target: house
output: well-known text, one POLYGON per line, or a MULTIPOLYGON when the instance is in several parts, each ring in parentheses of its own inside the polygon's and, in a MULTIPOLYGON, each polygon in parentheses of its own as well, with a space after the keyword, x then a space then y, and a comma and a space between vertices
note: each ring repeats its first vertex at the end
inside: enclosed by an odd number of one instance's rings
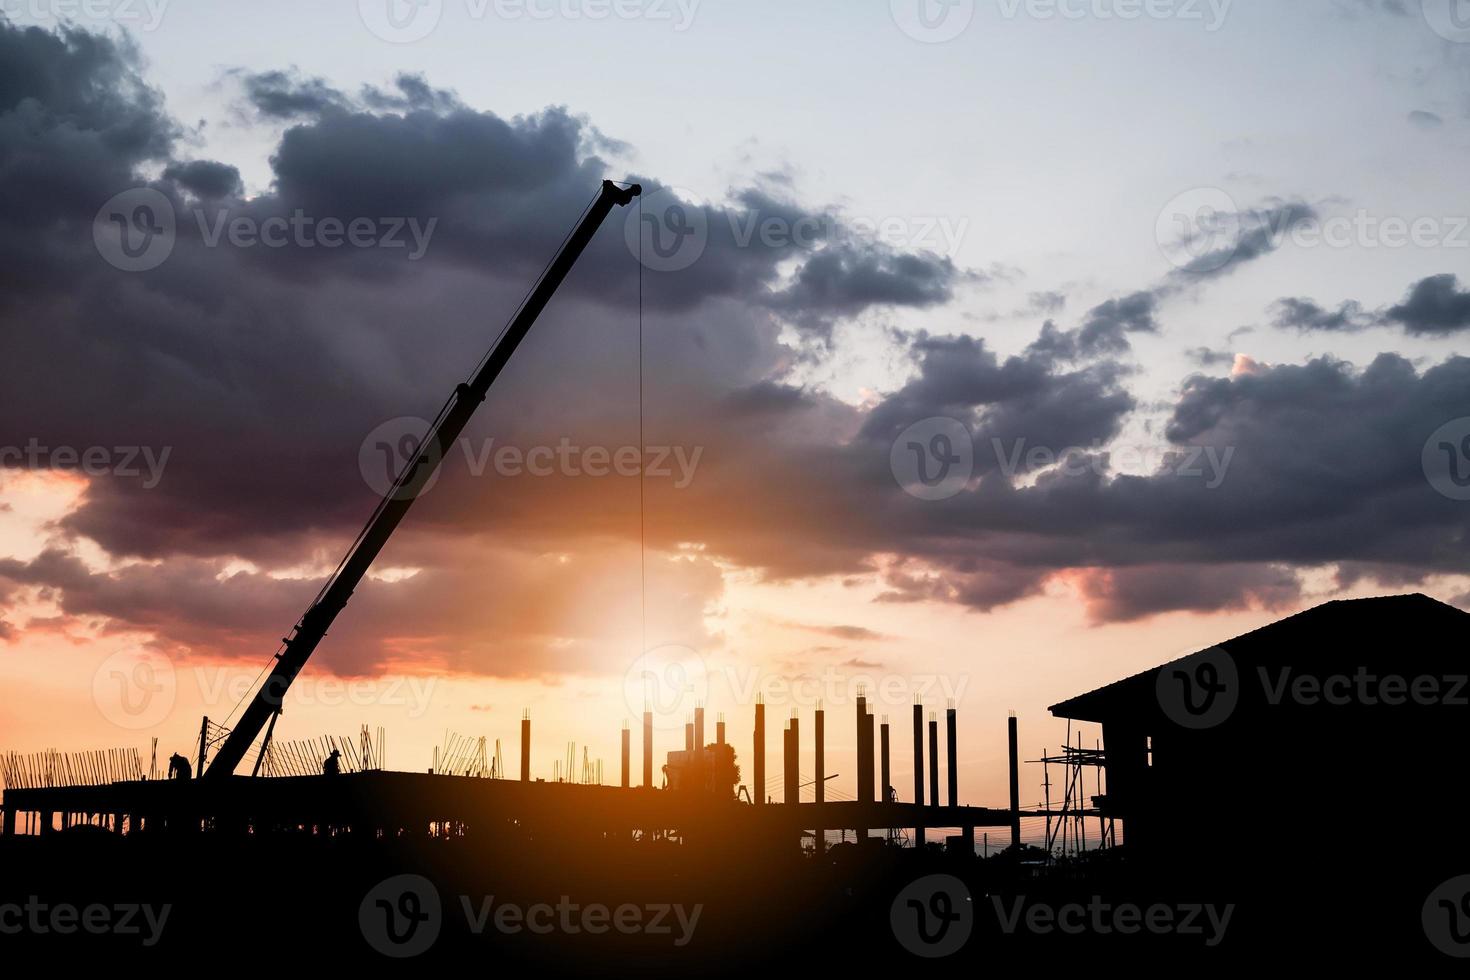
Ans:
POLYGON ((1102 725, 1107 775, 1101 810, 1121 821, 1127 850, 1140 862, 1205 869, 1257 869, 1290 855, 1290 864, 1338 864, 1347 856, 1411 850, 1420 854, 1455 854, 1470 873, 1470 852, 1461 823, 1470 794, 1465 787, 1464 749, 1470 730, 1470 614, 1421 594, 1330 602, 1051 707, 1054 716, 1102 725))

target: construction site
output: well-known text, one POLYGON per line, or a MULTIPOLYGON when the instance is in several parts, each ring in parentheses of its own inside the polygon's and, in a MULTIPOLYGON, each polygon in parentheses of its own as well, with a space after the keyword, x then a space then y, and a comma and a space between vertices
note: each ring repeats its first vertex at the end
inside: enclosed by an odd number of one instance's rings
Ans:
MULTIPOLYGON (((1008 720, 1009 799, 994 807, 961 802, 958 776, 959 734, 953 702, 942 714, 915 703, 907 737, 876 718, 861 690, 845 719, 856 744, 856 771, 841 777, 827 766, 828 714, 820 706, 804 718, 793 710, 777 731, 759 698, 732 727, 721 714, 709 732, 703 704, 686 718, 683 745, 656 758, 654 712, 644 711, 634 764, 634 731, 622 729, 617 780, 575 744, 550 766, 532 758, 532 718, 521 719, 516 767, 506 767, 501 740, 448 734, 429 761, 410 772, 387 767, 387 731, 364 727, 356 738, 277 739, 285 695, 512 356, 609 213, 639 199, 640 187, 606 181, 472 376, 456 388, 339 565, 278 649, 257 689, 228 728, 204 717, 193 750, 161 759, 156 737, 147 757, 137 748, 1 756, 0 850, 5 866, 4 898, 47 894, 54 901, 157 901, 172 908, 175 924, 161 950, 187 956, 214 946, 219 920, 247 922, 269 911, 269 930, 362 952, 384 952, 357 906, 377 884, 411 872, 441 895, 576 895, 605 902, 686 900, 708 910, 696 949, 702 963, 753 955, 747 938, 757 934, 770 949, 811 950, 813 923, 837 938, 884 929, 893 887, 927 871, 975 878, 985 866, 1013 881, 1082 843, 1087 819, 1098 820, 1098 843, 1115 839, 1102 814, 1087 802, 1080 754, 1044 759, 1046 792, 1054 765, 1068 769, 1057 807, 1022 807, 1017 720, 1008 720), (913 787, 895 785, 892 762, 901 737, 912 759, 913 787), (1044 848, 1028 848, 1021 840, 1022 819, 1045 820, 1044 848), (799 761, 807 751, 816 771, 803 775, 799 761)), ((619 954, 664 963, 667 950, 646 936, 618 940, 619 954)), ((547 950, 500 938, 502 956, 545 962, 547 950)), ((569 960, 598 959, 609 950, 606 941, 557 951, 569 960)))
MULTIPOLYGON (((771 719, 759 699, 708 728, 703 704, 684 723, 683 747, 657 754, 653 711, 620 733, 617 776, 571 744, 562 760, 532 759, 532 718, 521 718, 515 765, 505 765, 501 738, 452 736, 410 772, 386 766, 387 731, 363 728, 355 738, 276 739, 284 697, 606 216, 637 201, 642 189, 607 180, 469 381, 458 385, 345 556, 268 663, 265 678, 229 728, 203 718, 195 747, 160 760, 157 747, 0 756, 0 921, 8 909, 161 907, 171 920, 151 952, 194 966, 250 943, 263 963, 285 948, 314 963, 416 955, 493 957, 493 963, 577 966, 645 973, 726 972, 768 962, 910 963, 945 955, 967 964, 1090 961, 1102 951, 1231 955, 1248 962, 1288 933, 1339 928, 1415 933, 1418 903, 1399 901, 1442 875, 1443 860, 1391 875, 1346 850, 1350 836, 1317 827, 1312 851, 1238 844, 1237 824, 1290 798, 1300 774, 1286 745, 1330 740, 1354 748, 1319 768, 1328 784, 1399 802, 1441 776, 1423 759, 1373 767, 1361 761, 1388 747, 1403 761, 1462 733, 1463 710, 1364 716, 1341 726, 1273 706, 1244 670, 1234 717, 1204 732, 1176 722, 1164 693, 1171 664, 1051 708, 1068 726, 1064 745, 1023 761, 1016 716, 981 734, 1007 739, 1007 800, 961 801, 957 708, 913 704, 911 724, 891 725, 860 691, 853 711, 771 719), (475 912, 497 903, 677 909, 690 916, 680 943, 658 930, 563 929, 554 941, 475 912), (1217 932, 1054 929, 1067 909, 1171 909, 1190 924, 1208 908, 1217 932), (856 746, 855 773, 828 772, 829 725, 845 727, 856 746), (912 762, 912 786, 895 784, 897 752, 912 762), (1346 886, 1359 888, 1352 910, 1335 901, 1346 886), (1084 737, 1082 724, 1101 725, 1103 739, 1084 737)), ((1333 667, 1345 649, 1359 662, 1446 672, 1458 665, 1405 640, 1425 628, 1463 630, 1465 614, 1421 596, 1331 603, 1223 644, 1237 660, 1333 667)), ((70 946, 103 956, 134 948, 128 933, 79 934, 70 946)), ((1465 851, 1454 841, 1441 848, 1452 865, 1465 851)), ((43 942, 47 930, 32 928, 23 941, 43 942)))
MULTIPOLYGON (((639 735, 624 727, 617 780, 604 785, 601 763, 577 759, 575 746, 551 766, 552 778, 533 778, 532 720, 522 718, 516 763, 506 768, 498 739, 450 737, 424 772, 395 772, 382 766, 385 733, 364 730, 356 740, 262 741, 252 753, 251 774, 209 778, 211 758, 230 733, 205 721, 195 758, 175 758, 168 771, 134 751, 3 757, 3 852, 8 868, 6 890, 31 887, 52 893, 69 877, 86 894, 146 891, 180 895, 205 887, 218 866, 271 863, 273 871, 218 899, 228 903, 279 902, 282 881, 297 896, 313 894, 323 908, 355 914, 351 890, 409 870, 440 882, 438 892, 532 896, 566 892, 611 903, 682 896, 708 909, 698 949, 737 957, 742 935, 761 934, 776 948, 801 949, 811 921, 824 921, 834 937, 878 928, 894 883, 924 872, 1015 881, 1044 872, 1053 856, 1105 845, 1104 835, 1085 845, 1086 821, 1104 827, 1104 817, 1083 802, 1086 782, 1074 750, 1036 762, 1066 770, 1055 810, 1022 808, 1016 718, 1008 719, 1010 800, 1000 807, 966 805, 959 800, 957 712, 930 713, 917 704, 902 749, 912 752, 914 783, 900 791, 890 775, 898 739, 859 696, 854 713, 841 713, 857 737, 857 772, 840 775, 827 772, 828 711, 790 717, 780 726, 781 755, 768 757, 766 705, 755 703, 735 745, 723 718, 707 733, 704 707, 694 709, 682 747, 655 759, 655 717, 646 711, 639 735), (1021 844, 1021 820, 1045 820, 1047 849, 1021 844), (809 779, 798 762, 804 729, 815 768, 809 779), (839 777, 858 794, 835 791, 839 777), (750 785, 776 790, 751 794, 750 785)), ((640 956, 637 942, 618 946, 620 955, 640 956)), ((539 962, 545 950, 531 946, 520 953, 539 962)), ((351 917, 337 924, 350 938, 351 917)))
POLYGON ((851 831, 857 841, 881 831, 881 839, 923 845, 932 828, 958 828, 944 843, 973 855, 977 828, 1009 828, 1011 847, 1020 846, 1016 719, 1010 719, 1010 801, 1000 809, 964 806, 958 801, 956 711, 946 710, 946 795, 941 799, 938 719, 929 715, 926 793, 924 705, 913 706, 913 798, 902 803, 890 778, 892 738, 887 720, 877 727, 863 694, 856 698, 857 795, 844 803, 826 800, 825 711, 817 709, 813 721, 816 766, 813 803, 800 804, 800 720, 794 711, 782 734, 782 807, 768 804, 765 704, 753 705, 749 784, 742 787, 736 749, 718 720, 713 743, 706 742, 705 707, 697 707, 685 726, 685 744, 654 774, 653 713, 644 711, 640 784, 634 791, 630 730, 622 731, 620 787, 602 788, 602 763, 584 759, 577 779, 575 751, 557 763, 552 783, 531 779, 531 718, 521 721, 519 780, 507 780, 498 740, 491 760, 485 741, 449 737, 424 775, 383 772, 386 732, 363 730, 359 739, 274 740, 286 694, 470 419, 607 217, 641 199, 641 186, 606 180, 468 381, 457 386, 337 567, 276 653, 266 676, 231 728, 203 719, 192 759, 174 752, 162 780, 156 742, 146 770, 137 750, 8 756, 4 764, 3 835, 48 835, 90 826, 125 835, 212 833, 255 836, 282 833, 368 838, 491 836, 529 841, 631 838, 705 843, 733 830, 741 839, 779 841, 793 849, 807 836, 823 851, 826 830, 851 831), (567 791, 583 794, 569 805, 567 791))
MULTIPOLYGON (((146 770, 138 752, 8 755, 4 764, 3 834, 46 836, 88 827, 117 834, 290 834, 371 839, 437 837, 575 841, 647 840, 707 846, 727 834, 790 849, 825 850, 829 831, 858 841, 923 847, 930 840, 961 853, 976 853, 978 830, 1000 848, 1020 846, 1020 819, 1050 815, 1021 809, 1015 719, 1009 719, 1012 797, 1006 807, 963 806, 958 799, 956 711, 946 710, 944 782, 941 788, 938 720, 929 718, 926 764, 924 707, 914 706, 913 755, 916 776, 911 798, 903 803, 891 781, 890 725, 876 726, 864 697, 858 697, 855 721, 858 745, 857 797, 842 802, 826 798, 825 717, 819 708, 813 718, 816 775, 809 788, 815 801, 803 803, 799 771, 800 719, 793 716, 782 731, 781 802, 740 784, 739 756, 720 721, 713 742, 705 743, 705 709, 696 708, 683 749, 670 752, 655 775, 653 714, 644 713, 640 780, 632 772, 630 730, 622 730, 621 781, 603 786, 598 765, 585 762, 579 777, 571 771, 573 760, 557 761, 552 781, 531 778, 531 719, 522 720, 518 778, 499 768, 499 749, 487 760, 485 739, 452 738, 438 764, 423 773, 389 772, 378 763, 373 738, 365 730, 359 743, 335 739, 263 745, 254 775, 193 780, 191 771, 208 771, 210 746, 229 735, 205 723, 198 757, 173 763, 168 779, 146 770)), ((748 745, 753 786, 767 786, 765 705, 757 703, 748 745)))

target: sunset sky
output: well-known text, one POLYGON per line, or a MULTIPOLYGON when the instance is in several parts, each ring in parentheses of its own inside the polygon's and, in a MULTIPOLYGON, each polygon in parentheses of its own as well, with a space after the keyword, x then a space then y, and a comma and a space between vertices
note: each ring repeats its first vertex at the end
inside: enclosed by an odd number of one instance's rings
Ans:
MULTIPOLYGON (((386 726, 392 767, 423 770, 447 731, 501 739, 513 758, 523 709, 535 719, 535 775, 547 777, 573 740, 616 777, 619 727, 641 710, 641 670, 692 682, 660 715, 659 763, 698 699, 727 718, 747 783, 751 704, 764 696, 772 747, 789 712, 825 703, 836 792, 852 794, 852 699, 861 684, 895 722, 894 783, 908 798, 910 704, 959 705, 963 801, 1003 802, 1006 713, 1017 712, 1027 759, 1064 737, 1045 706, 1327 599, 1419 590, 1470 609, 1470 493, 1455 480, 1470 461, 1470 205, 1462 185, 1470 139, 1470 35, 1437 0, 1161 0, 1136 17, 1127 1, 929 3, 871 0, 597 0, 62 3, 0 5, 0 480, 0 752, 124 746, 187 754, 203 714, 224 723, 370 514, 393 448, 467 376, 605 177, 642 182, 645 208, 614 212, 298 683, 277 734, 294 739, 386 726), (643 439, 664 465, 640 481, 608 463, 639 442, 639 242, 681 228, 681 250, 643 252, 643 439), (931 488, 914 477, 962 438, 958 476, 931 488)), ((766 762, 779 798, 780 748, 766 762)))

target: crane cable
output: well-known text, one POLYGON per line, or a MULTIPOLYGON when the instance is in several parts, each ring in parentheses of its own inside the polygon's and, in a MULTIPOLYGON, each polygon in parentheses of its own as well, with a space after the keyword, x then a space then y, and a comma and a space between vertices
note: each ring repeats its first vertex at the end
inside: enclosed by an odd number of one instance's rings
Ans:
MULTIPOLYGON (((637 341, 637 384, 639 464, 638 479, 640 615, 640 658, 648 653, 647 624, 646 506, 645 388, 644 354, 645 342, 645 272, 644 245, 645 229, 643 203, 644 197, 641 193, 637 199, 637 264, 638 268, 637 295, 638 324, 637 341)), ((632 181, 612 181, 623 186, 636 186, 632 181)))
POLYGON ((646 460, 644 421, 644 280, 645 268, 643 252, 644 241, 643 198, 641 194, 638 199, 638 378, 638 430, 640 461, 639 466, 640 594, 641 633, 640 640, 640 656, 645 655, 648 649, 647 628, 646 524, 645 474, 646 460))

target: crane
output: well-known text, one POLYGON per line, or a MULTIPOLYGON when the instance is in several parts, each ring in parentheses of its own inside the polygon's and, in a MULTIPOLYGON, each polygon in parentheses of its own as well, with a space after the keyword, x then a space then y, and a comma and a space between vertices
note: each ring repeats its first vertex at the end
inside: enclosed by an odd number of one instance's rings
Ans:
POLYGON ((348 552, 276 653, 273 668, 207 767, 200 778, 219 779, 231 776, 262 729, 279 714, 286 693, 372 564, 454 443, 532 326, 613 208, 627 206, 642 193, 639 184, 624 186, 604 180, 600 190, 505 329, 499 341, 468 381, 457 386, 393 485, 383 497, 348 552))

